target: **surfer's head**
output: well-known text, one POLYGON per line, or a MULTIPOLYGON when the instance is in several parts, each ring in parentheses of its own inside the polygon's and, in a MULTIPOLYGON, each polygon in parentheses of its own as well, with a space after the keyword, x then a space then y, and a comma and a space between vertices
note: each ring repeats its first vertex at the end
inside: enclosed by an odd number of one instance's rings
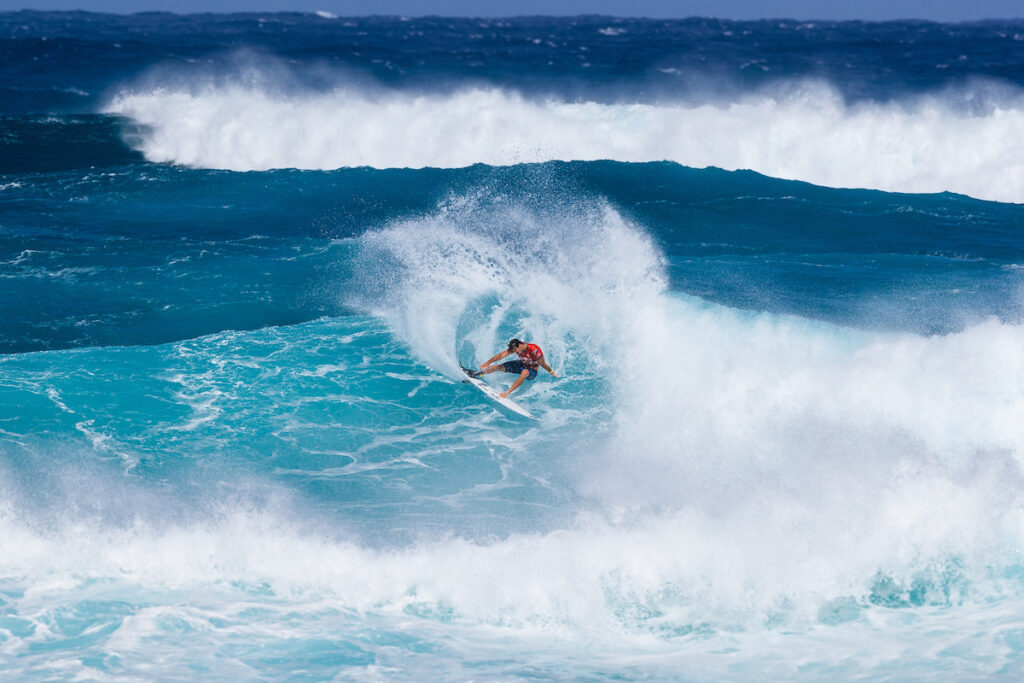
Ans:
POLYGON ((508 346, 508 351, 514 353, 518 352, 520 346, 525 344, 518 339, 514 338, 509 341, 508 346))

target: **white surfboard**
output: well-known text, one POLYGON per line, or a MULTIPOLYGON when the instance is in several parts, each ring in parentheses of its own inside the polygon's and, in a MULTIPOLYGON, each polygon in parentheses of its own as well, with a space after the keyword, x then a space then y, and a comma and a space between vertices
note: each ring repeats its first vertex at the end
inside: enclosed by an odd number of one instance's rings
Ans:
POLYGON ((500 393, 479 378, 471 376, 466 368, 462 369, 467 372, 467 379, 464 381, 474 386, 480 390, 485 394, 506 408, 524 417, 535 420, 539 419, 510 399, 501 397, 500 393))

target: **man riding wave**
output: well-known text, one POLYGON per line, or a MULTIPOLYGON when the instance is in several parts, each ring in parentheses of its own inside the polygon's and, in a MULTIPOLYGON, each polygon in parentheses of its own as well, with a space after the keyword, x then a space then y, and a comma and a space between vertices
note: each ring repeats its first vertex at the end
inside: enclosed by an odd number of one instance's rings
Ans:
POLYGON ((481 370, 475 376, 489 374, 500 371, 519 375, 509 389, 500 394, 501 398, 506 398, 513 392, 520 387, 525 380, 534 380, 537 376, 537 366, 542 367, 556 378, 560 377, 555 372, 546 362, 542 351, 538 345, 531 343, 526 343, 514 337, 509 343, 507 349, 494 356, 480 366, 481 370), (492 364, 512 354, 517 354, 519 359, 496 365, 492 364))

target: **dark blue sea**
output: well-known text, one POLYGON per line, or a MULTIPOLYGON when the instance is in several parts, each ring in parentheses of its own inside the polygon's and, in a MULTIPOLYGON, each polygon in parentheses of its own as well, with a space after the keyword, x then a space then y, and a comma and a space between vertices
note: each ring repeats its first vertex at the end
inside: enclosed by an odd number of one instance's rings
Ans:
MULTIPOLYGON (((965 24, 547 18, 341 18, 328 14, 115 14, 0 12, 0 671, 14 680, 1020 680, 1024 673, 1024 21, 965 24), (480 365, 513 337, 539 344, 552 368, 512 396, 539 421, 511 413, 463 381, 459 364, 480 365)), ((493 373, 486 379, 502 390, 513 376, 493 373)))

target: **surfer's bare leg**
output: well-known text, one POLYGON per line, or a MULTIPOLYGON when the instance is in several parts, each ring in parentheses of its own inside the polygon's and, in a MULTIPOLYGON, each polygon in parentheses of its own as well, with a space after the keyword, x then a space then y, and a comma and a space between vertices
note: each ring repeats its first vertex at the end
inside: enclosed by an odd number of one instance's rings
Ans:
POLYGON ((518 389, 529 375, 530 374, 529 370, 525 369, 520 372, 518 377, 508 390, 500 394, 501 398, 506 398, 517 389, 518 389))
POLYGON ((504 368, 502 364, 487 366, 481 366, 480 372, 483 374, 490 374, 496 372, 503 372, 504 368))

